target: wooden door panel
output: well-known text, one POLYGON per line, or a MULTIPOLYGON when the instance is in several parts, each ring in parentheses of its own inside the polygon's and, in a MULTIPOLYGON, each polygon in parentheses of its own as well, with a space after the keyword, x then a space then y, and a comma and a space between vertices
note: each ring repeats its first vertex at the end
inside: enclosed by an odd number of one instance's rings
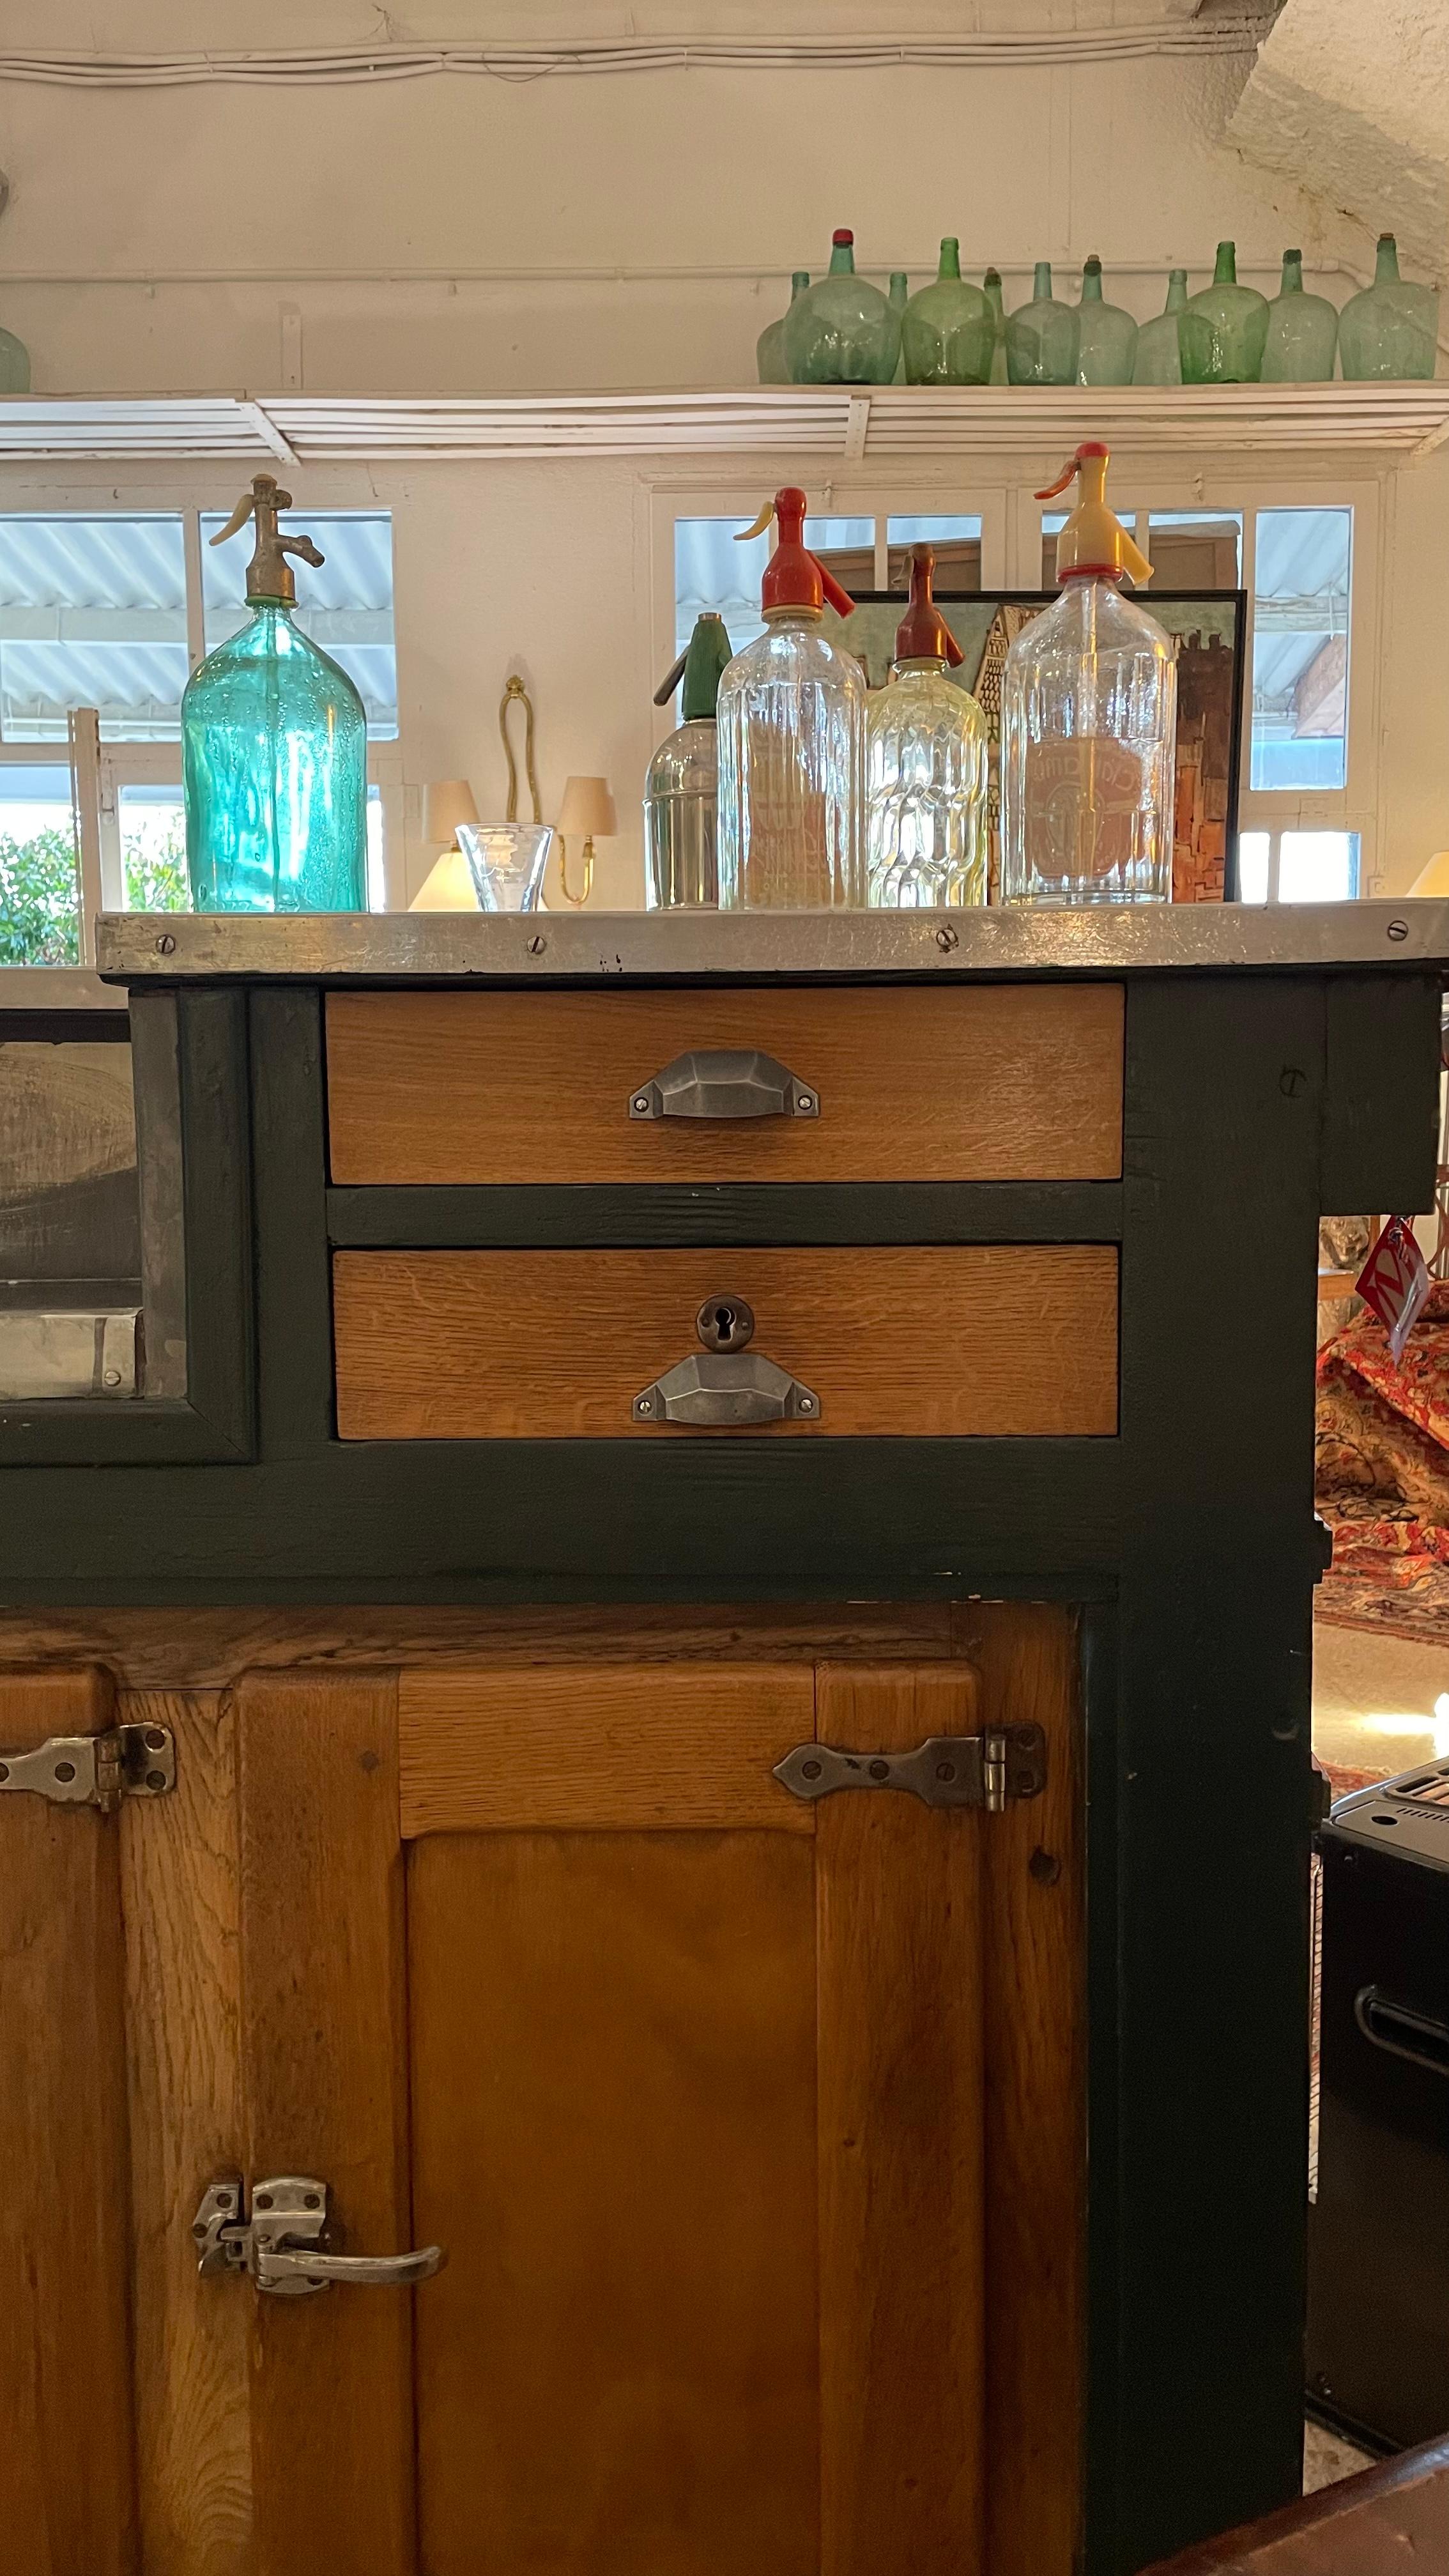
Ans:
POLYGON ((817 2576, 814 1895, 811 1840, 789 1834, 665 1832, 429 1836, 409 1856, 416 2216, 424 2235, 449 2246, 449 2267, 417 2300, 422 2562, 430 2576, 550 2569, 560 2576, 817 2576))
MULTIPOLYGON (((386 2254, 409 2246, 402 1857, 398 1821, 396 1686, 394 1677, 301 1672, 249 1675, 238 1689, 245 2178, 251 2186, 269 2175, 314 2174, 332 2187, 335 2250, 386 2254)), ((251 2420, 258 2576, 415 2576, 411 2294, 393 2289, 336 2288, 304 2299, 270 2297, 220 2281, 217 2296, 235 2286, 251 2306, 251 2420)))
MULTIPOLYGON (((819 2013, 822 2576, 970 2576, 983 2565, 985 2293, 984 2288, 982 1838, 986 1820, 976 1813, 932 1811, 905 1794, 842 1794, 821 1802, 816 1823, 819 2013)), ((968 1667, 830 1666, 818 1672, 817 1731, 821 1741, 856 1751, 907 1750, 931 1736, 973 1733, 978 1723, 976 1677, 968 1667)))
MULTIPOLYGON (((138 2576, 128 2284, 129 2177, 119 1840, 115 1818, 15 1794, 0 1802, 0 2435, 3 2453, 0 2556, 23 2576, 138 2576)), ((98 1734, 113 1722, 111 1683, 96 1670, 0 1675, 0 1748, 26 1751, 53 1734, 98 1734)))

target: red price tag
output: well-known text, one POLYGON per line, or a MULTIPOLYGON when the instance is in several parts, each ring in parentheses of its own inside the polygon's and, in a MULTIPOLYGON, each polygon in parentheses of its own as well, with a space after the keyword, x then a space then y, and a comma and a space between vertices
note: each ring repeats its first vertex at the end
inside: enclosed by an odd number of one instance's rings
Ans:
POLYGON ((1389 1219, 1356 1282, 1357 1292, 1385 1325, 1394 1362, 1399 1362, 1410 1330, 1428 1298, 1432 1281, 1409 1219, 1397 1216, 1389 1219))

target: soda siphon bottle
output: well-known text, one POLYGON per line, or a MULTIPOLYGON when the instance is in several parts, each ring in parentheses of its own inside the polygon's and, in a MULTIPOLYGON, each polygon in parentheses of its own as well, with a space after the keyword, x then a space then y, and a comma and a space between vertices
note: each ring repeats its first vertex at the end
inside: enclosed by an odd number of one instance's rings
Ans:
POLYGON ((295 585, 288 554, 319 567, 324 559, 309 537, 278 532, 278 512, 292 505, 271 476, 262 473, 212 543, 221 544, 253 517, 257 541, 247 574, 248 623, 200 663, 185 688, 181 710, 188 878, 196 911, 344 911, 366 909, 366 718, 361 699, 347 674, 294 625, 295 585))
POLYGON ((986 898, 987 732, 985 717, 975 698, 946 676, 964 657, 931 593, 935 553, 928 543, 911 548, 911 602, 897 630, 893 675, 885 687, 871 694, 867 712, 866 797, 866 853, 870 902, 887 908, 950 907, 984 903, 986 898))

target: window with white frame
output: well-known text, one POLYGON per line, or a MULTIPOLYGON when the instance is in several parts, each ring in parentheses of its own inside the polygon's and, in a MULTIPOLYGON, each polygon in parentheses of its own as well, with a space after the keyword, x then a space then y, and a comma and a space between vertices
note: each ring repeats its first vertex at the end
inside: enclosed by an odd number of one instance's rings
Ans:
MULTIPOLYGON (((112 908, 167 910, 187 907, 180 755, 180 700, 190 670, 245 619, 245 569, 254 544, 249 528, 214 550, 205 541, 225 524, 223 513, 192 511, 0 515, 0 965, 76 963, 87 953, 67 733, 73 709, 95 707, 100 731, 100 901, 112 908)), ((366 707, 370 744, 386 745, 398 735, 390 511, 287 513, 283 526, 307 526, 327 560, 308 575, 297 622, 353 677, 366 707)), ((384 784, 396 769, 395 755, 369 750, 369 896, 380 905, 384 878, 384 784)))

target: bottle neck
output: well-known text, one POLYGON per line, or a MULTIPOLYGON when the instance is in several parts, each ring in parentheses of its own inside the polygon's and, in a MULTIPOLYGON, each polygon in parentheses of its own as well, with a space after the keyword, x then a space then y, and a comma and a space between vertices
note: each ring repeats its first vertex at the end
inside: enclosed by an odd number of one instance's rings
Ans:
POLYGON ((802 271, 792 272, 791 289, 791 298, 792 304, 809 286, 809 273, 802 271))
POLYGON ((847 243, 837 243, 832 246, 830 265, 830 274, 854 274, 853 244, 847 243))
POLYGON ((1225 241, 1218 244, 1214 276, 1214 283, 1236 283, 1235 244, 1231 241, 1225 241))
POLYGON ((1164 311, 1168 313, 1179 312, 1184 309, 1187 300, 1186 291, 1186 270, 1174 269, 1170 274, 1168 289, 1164 311))
POLYGON ((1001 276, 993 269, 989 269, 984 272, 983 287, 988 300, 996 312, 1000 313, 1003 308, 1003 290, 1001 276))
POLYGON ((894 667, 896 676, 901 679, 944 676, 947 667, 945 658, 941 656, 912 656, 896 660, 894 667))
POLYGON ((959 279, 961 275, 958 238, 946 237, 941 240, 938 273, 938 279, 959 279))
POLYGON ((1043 261, 1035 263, 1034 276, 1034 300, 1050 300, 1052 296, 1052 280, 1051 263, 1043 261))
POLYGON ((1082 279, 1081 298, 1083 303, 1102 300, 1102 277, 1100 263, 1089 260, 1084 266, 1082 279))
POLYGON ((786 607, 765 609, 763 613, 765 625, 772 631, 793 627, 816 628, 822 623, 823 610, 798 605, 791 605, 786 607))
POLYGON ((1303 292, 1302 265, 1302 253, 1297 251, 1284 252, 1280 293, 1285 295, 1303 292))
POLYGON ((1395 283, 1400 282, 1396 237, 1390 233, 1379 236, 1376 257, 1376 283, 1395 283))
POLYGON ((903 272, 892 272, 889 281, 889 301, 894 308, 903 309, 909 299, 909 283, 907 274, 903 272))

